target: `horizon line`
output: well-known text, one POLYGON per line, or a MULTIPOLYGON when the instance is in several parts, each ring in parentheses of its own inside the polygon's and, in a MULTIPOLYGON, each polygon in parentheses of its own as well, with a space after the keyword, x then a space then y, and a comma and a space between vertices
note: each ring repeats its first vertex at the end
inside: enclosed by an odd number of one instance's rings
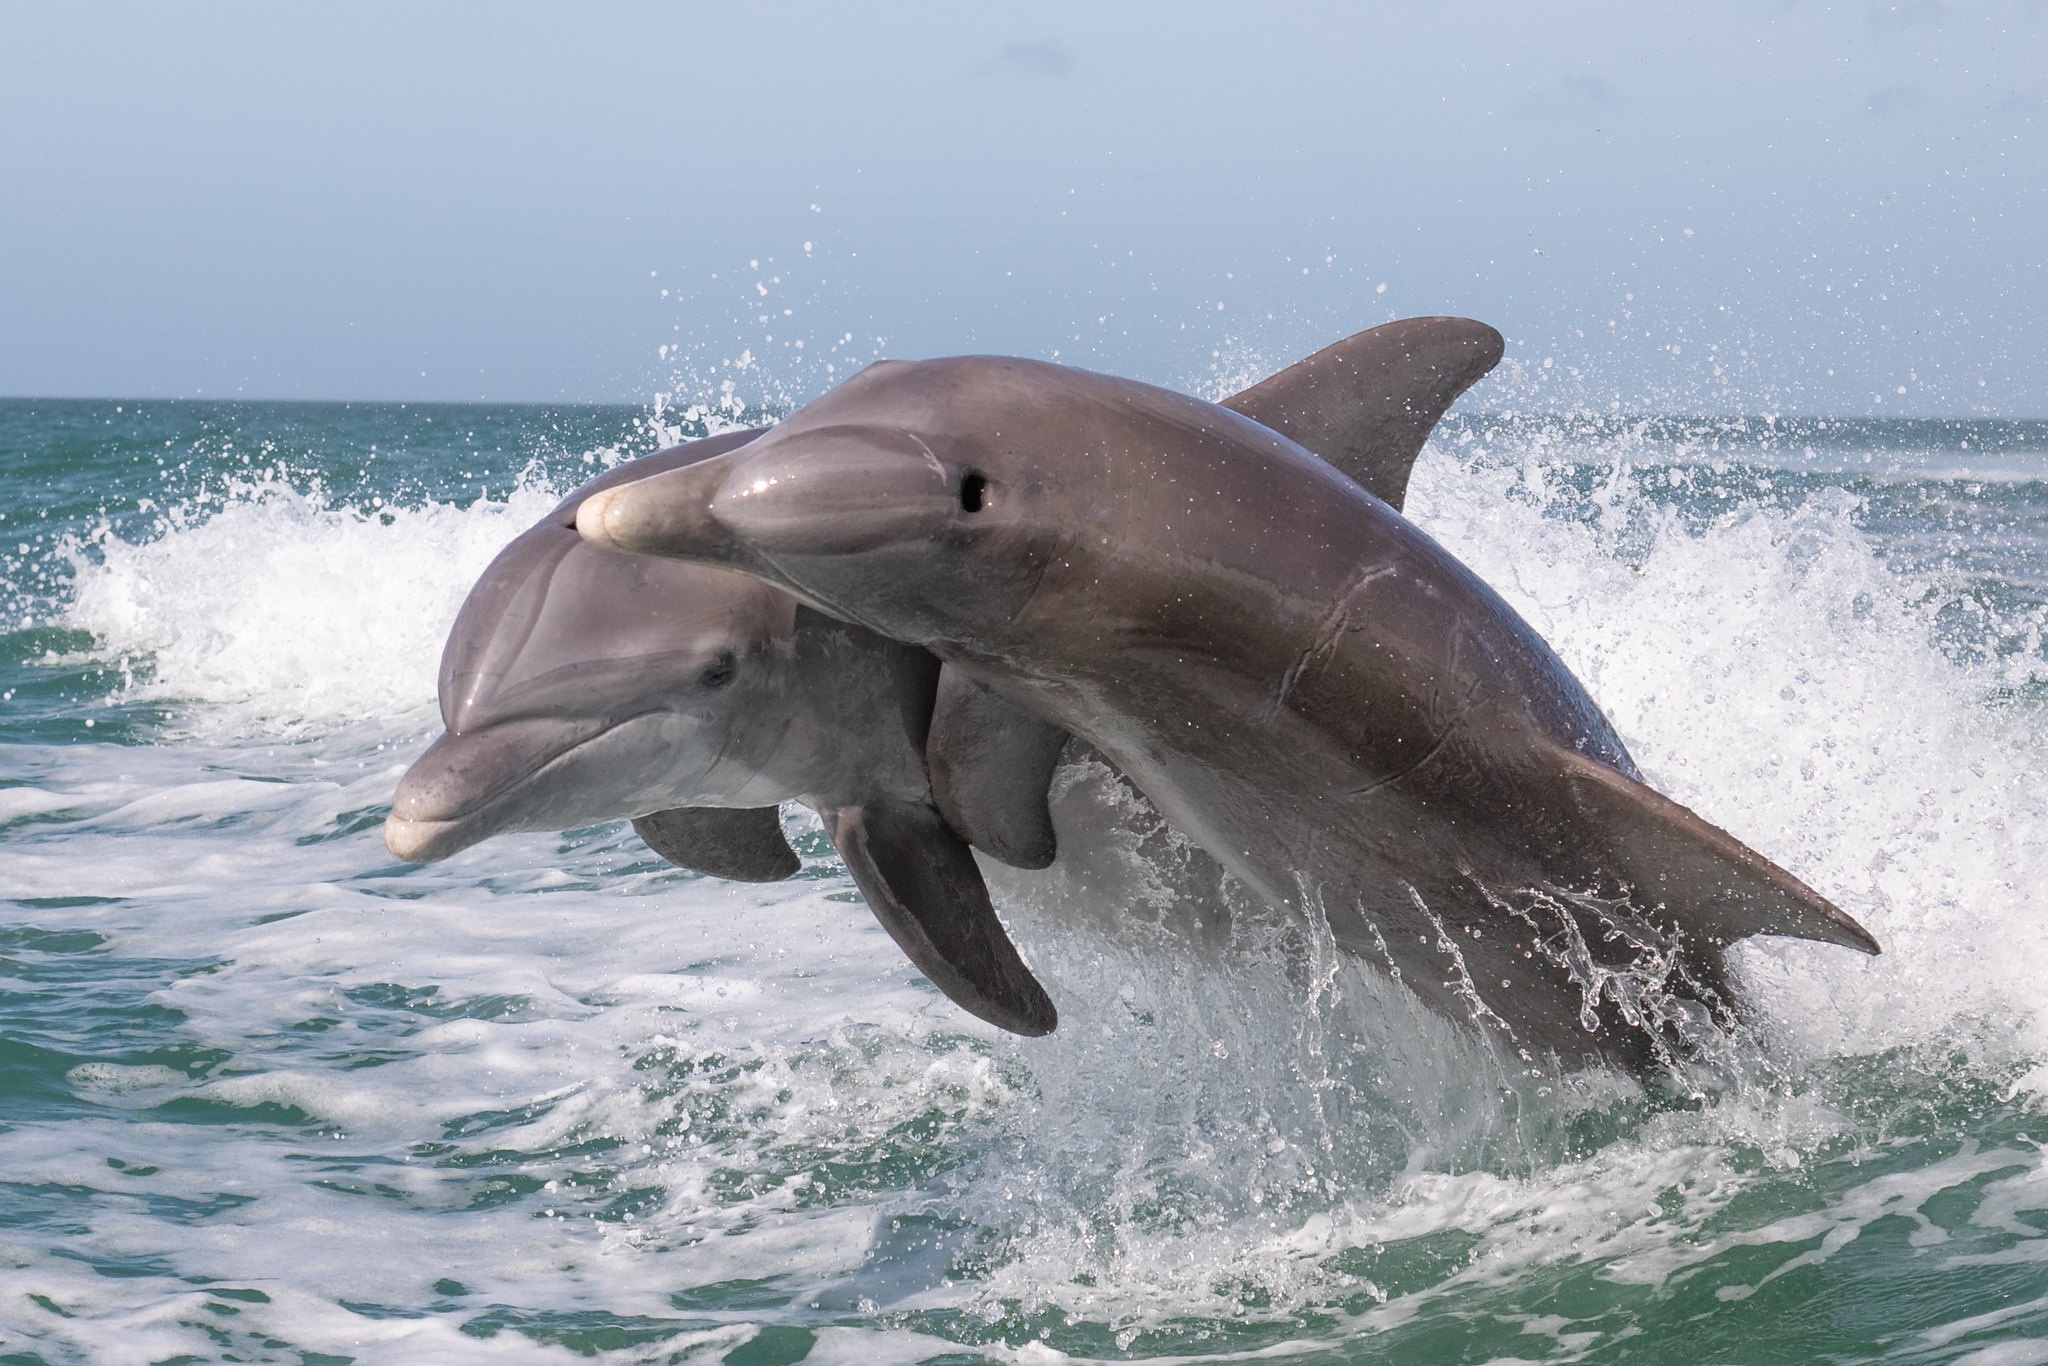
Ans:
MULTIPOLYGON (((1480 404, 1446 413, 1440 422, 1462 417, 1548 417, 1603 421, 1664 420, 1720 421, 1755 418, 1774 423, 1861 421, 1995 422, 2022 424, 2048 424, 2048 414, 2033 416, 1946 412, 1849 413, 1748 410, 1619 410, 1566 407, 1524 407, 1480 404)), ((454 408, 561 408, 653 410, 653 400, 529 399, 418 399, 215 396, 201 393, 177 396, 0 394, 0 403, 162 404, 234 404, 319 407, 454 408)), ((679 414, 696 403, 686 403, 667 411, 679 414)))

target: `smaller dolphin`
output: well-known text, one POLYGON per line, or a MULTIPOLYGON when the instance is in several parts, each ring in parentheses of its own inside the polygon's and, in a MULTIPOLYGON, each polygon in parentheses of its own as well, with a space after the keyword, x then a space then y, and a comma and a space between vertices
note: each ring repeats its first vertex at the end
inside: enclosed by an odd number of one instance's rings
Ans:
MULTIPOLYGON (((1045 792, 1068 735, 914 647, 823 616, 747 574, 615 553, 581 541, 574 527, 583 500, 625 483, 722 455, 761 436, 761 429, 713 436, 619 467, 577 490, 496 558, 465 601, 443 655, 439 692, 446 731, 402 778, 386 828, 387 847, 402 860, 437 860, 500 831, 561 828, 629 816, 650 847, 672 862, 715 876, 769 882, 799 867, 783 835, 776 804, 793 799, 818 810, 864 897, 924 974, 970 1012, 1020 1034, 1049 1031, 1057 1015, 1002 930, 963 839, 1000 861, 1028 869, 1047 866, 1056 853, 1045 792)), ((1413 463, 1441 412, 1500 358, 1501 338, 1483 323, 1441 318, 1404 320, 1349 337, 1225 402, 1328 451, 1347 471, 1398 503, 1413 463)))
POLYGON ((1079 370, 1005 357, 875 364, 742 449, 598 494, 580 507, 577 526, 594 544, 745 570, 848 622, 933 650, 968 682, 1093 744, 1183 833, 1270 900, 1325 918, 1340 946, 1382 963, 1443 1015, 1494 1023, 1523 1050, 1654 1066, 1668 1020, 1629 987, 1637 948, 1669 972, 1678 996, 1709 1007, 1725 999, 1724 946, 1750 934, 1791 935, 1876 953, 1867 931, 1797 878, 1643 784, 1618 735, 1555 653, 1496 593, 1385 501, 1274 429, 1187 396, 1079 370))

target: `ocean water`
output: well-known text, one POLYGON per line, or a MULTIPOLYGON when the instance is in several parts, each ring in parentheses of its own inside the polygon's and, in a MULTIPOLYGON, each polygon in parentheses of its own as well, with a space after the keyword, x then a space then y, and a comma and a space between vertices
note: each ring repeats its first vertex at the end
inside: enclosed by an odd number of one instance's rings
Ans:
POLYGON ((1097 769, 1063 774, 1058 809, 1072 855, 1047 875, 1000 878, 1001 907, 1064 1014, 1049 1040, 1002 1037, 940 999, 870 920, 813 821, 788 813, 806 870, 769 888, 717 883, 660 864, 621 825, 494 839, 432 867, 394 864, 378 831, 398 775, 433 735, 439 645, 466 588, 499 546, 597 469, 746 413, 712 410, 0 401, 0 1361, 13 1362, 1320 1362, 2048 1363, 2048 800, 2041 784, 2048 677, 2048 424, 1454 416, 1419 465, 1410 512, 1527 614, 1585 681, 1655 783, 1832 895, 1880 937, 1884 957, 1764 940, 1737 952, 1760 1021, 1715 1069, 1646 1086, 1598 1073, 1540 1086, 1503 1079, 1478 1047, 1291 923, 1216 885, 1097 769))

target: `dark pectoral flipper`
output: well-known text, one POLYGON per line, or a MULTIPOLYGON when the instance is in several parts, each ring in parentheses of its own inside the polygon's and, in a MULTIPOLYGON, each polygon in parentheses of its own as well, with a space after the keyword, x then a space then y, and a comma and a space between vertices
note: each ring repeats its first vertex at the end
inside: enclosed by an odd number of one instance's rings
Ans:
POLYGON ((1564 771, 1565 790, 1581 821, 1598 836, 1581 851, 1585 860, 1602 862, 1652 904, 1660 904, 1680 931, 1718 946, 1752 935, 1778 935, 1825 942, 1876 955, 1880 946, 1865 928, 1797 878, 1683 806, 1603 764, 1560 748, 1554 756, 1564 771))
POLYGON ((1436 422, 1458 396, 1494 367, 1503 354, 1504 341, 1494 328, 1469 319, 1433 317, 1397 321, 1350 336, 1222 402, 1230 408, 1295 441, 1398 510, 1402 508, 1410 472, 1436 422))
POLYGON ((739 809, 685 807, 660 811, 633 819, 632 826, 654 852, 675 865, 712 876, 748 882, 775 882, 793 875, 802 865, 784 836, 778 807, 739 809))
POLYGON ((1054 861, 1056 844, 1047 795, 1051 778, 1068 737, 1064 732, 949 665, 942 669, 932 721, 926 744, 926 758, 934 801, 946 820, 974 847, 1011 867, 1042 869, 1054 861))
POLYGON ((829 831, 850 872, 877 918, 915 966, 955 1003, 985 1021, 1026 1037, 1049 1034, 1058 1023, 1055 1006, 1022 960, 997 917, 968 846, 931 804, 883 797, 865 804, 839 808, 826 817, 829 831))

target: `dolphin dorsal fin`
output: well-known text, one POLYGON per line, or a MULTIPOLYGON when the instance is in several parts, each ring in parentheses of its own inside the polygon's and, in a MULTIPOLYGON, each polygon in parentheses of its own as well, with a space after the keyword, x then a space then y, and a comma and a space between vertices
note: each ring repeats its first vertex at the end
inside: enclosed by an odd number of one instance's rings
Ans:
POLYGON ((949 824, 975 848, 1010 867, 1041 870, 1055 861, 1056 841, 1048 803, 1048 790, 1068 734, 965 674, 957 665, 942 667, 925 753, 934 802, 949 824))
POLYGON ((1398 511, 1403 505, 1411 469, 1439 418, 1459 395, 1492 369, 1505 351, 1502 336, 1488 325, 1463 318, 1433 317, 1400 320, 1350 336, 1226 400, 1222 404, 1285 436, 1325 460, 1398 511))
POLYGON ((719 878, 750 882, 781 881, 797 872, 802 864, 784 836, 778 807, 739 809, 682 807, 660 811, 633 819, 633 828, 654 852, 676 866, 719 878))
POLYGON ((880 923, 922 973, 949 998, 971 1014, 1011 1032, 1034 1037, 1051 1033, 1057 1024, 1057 1009, 1019 954, 997 916, 968 846, 930 803, 884 797, 826 812, 827 828, 847 868, 880 923))
POLYGON ((1608 766, 1559 746, 1551 755, 1562 771, 1566 792, 1577 816, 1599 836, 1577 844, 1576 857, 1600 860, 1643 895, 1661 904, 1662 911, 1686 936, 1720 947, 1751 935, 1775 935, 1818 941, 1877 955, 1881 947, 1863 926, 1788 872, 1681 805, 1608 766))

